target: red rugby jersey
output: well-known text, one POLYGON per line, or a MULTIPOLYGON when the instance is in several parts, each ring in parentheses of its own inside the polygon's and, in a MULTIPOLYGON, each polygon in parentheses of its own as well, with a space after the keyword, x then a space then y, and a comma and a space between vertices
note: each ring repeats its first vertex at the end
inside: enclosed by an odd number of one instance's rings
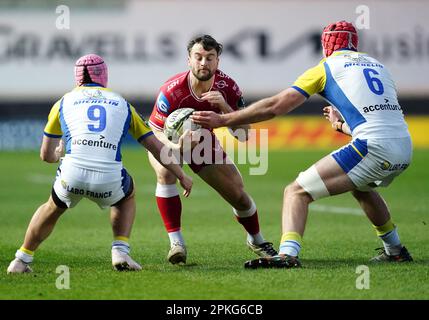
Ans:
MULTIPOLYGON (((166 119, 170 113, 179 108, 192 108, 198 111, 207 110, 213 111, 219 113, 222 111, 217 107, 211 106, 209 102, 199 99, 191 88, 189 75, 191 71, 187 71, 176 75, 166 81, 159 91, 159 93, 149 120, 150 124, 162 131, 166 119)), ((244 107, 244 100, 241 92, 234 80, 220 70, 216 70, 214 77, 214 81, 210 91, 220 91, 230 107, 235 110, 244 107)))

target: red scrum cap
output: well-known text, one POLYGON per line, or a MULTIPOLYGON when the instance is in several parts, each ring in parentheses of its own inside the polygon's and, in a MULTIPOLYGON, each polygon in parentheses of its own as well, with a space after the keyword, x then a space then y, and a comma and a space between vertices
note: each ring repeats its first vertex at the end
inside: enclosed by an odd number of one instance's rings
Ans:
POLYGON ((99 56, 95 54, 89 54, 79 58, 75 64, 75 80, 77 85, 79 86, 86 83, 96 83, 103 86, 103 87, 107 87, 108 77, 108 73, 107 66, 103 59, 99 56))
POLYGON ((322 33, 321 39, 324 55, 325 57, 329 57, 335 50, 346 48, 350 49, 357 50, 358 42, 358 35, 356 30, 352 23, 347 22, 343 20, 333 23, 332 23, 325 27, 322 33))

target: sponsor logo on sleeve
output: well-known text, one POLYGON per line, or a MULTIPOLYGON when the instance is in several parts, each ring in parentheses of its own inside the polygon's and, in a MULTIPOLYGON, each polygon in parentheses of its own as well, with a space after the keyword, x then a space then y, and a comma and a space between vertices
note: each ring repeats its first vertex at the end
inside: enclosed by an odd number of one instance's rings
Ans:
POLYGON ((228 87, 228 85, 225 80, 221 80, 216 82, 215 83, 216 87, 220 89, 222 89, 226 87, 228 87))
POLYGON ((235 83, 234 82, 233 90, 236 94, 237 96, 241 96, 242 94, 242 93, 237 84, 235 83))
POLYGON ((157 109, 159 112, 167 114, 168 113, 170 108, 170 104, 168 100, 165 96, 163 92, 160 92, 160 94, 158 96, 156 104, 157 109))
POLYGON ((163 123, 167 117, 166 117, 159 113, 156 113, 155 116, 155 118, 161 120, 163 123))

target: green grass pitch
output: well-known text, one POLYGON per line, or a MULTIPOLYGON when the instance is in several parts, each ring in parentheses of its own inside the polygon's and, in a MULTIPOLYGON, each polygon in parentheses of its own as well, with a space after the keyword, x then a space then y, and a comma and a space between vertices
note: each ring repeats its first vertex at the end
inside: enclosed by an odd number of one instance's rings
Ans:
MULTIPOLYGON (((121 273, 112 271, 110 259, 111 230, 107 211, 102 211, 93 203, 85 199, 61 218, 54 231, 38 250, 33 264, 34 274, 7 276, 6 269, 16 250, 22 242, 27 225, 35 209, 47 199, 57 166, 41 163, 36 152, 14 153, 4 152, 0 153, 0 299, 256 299, 284 300, 289 299, 429 299, 429 151, 415 150, 412 166, 388 188, 379 190, 387 201, 399 230, 401 239, 413 255, 415 263, 399 265, 370 265, 367 260, 377 253, 373 250, 381 245, 367 219, 358 210, 358 205, 349 194, 321 200, 311 205, 301 256, 304 268, 291 270, 244 270, 243 262, 256 257, 245 246, 245 232, 233 218, 231 207, 201 180, 195 176, 193 192, 189 199, 183 199, 183 231, 188 247, 188 264, 184 266, 172 266, 166 260, 169 241, 156 207, 154 195, 155 177, 143 149, 124 149, 124 164, 135 180, 137 187, 137 215, 131 238, 132 256, 143 265, 143 272, 121 273), (360 265, 369 265, 371 287, 362 290, 356 289, 356 268, 360 265), (70 269, 70 289, 56 289, 56 267, 64 264, 70 269)), ((250 176, 247 165, 240 166, 246 188, 258 205, 261 226, 264 236, 278 247, 281 232, 280 225, 283 188, 300 172, 329 151, 290 151, 285 152, 270 152, 268 174, 260 176, 250 176)))

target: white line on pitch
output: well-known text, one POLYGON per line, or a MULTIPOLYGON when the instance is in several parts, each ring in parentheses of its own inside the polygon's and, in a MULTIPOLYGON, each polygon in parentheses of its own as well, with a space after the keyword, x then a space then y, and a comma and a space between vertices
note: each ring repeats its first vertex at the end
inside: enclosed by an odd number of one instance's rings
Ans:
POLYGON ((32 183, 41 184, 46 184, 53 183, 53 182, 55 179, 55 175, 53 174, 54 175, 40 174, 35 173, 28 175, 26 179, 30 182, 32 183))
POLYGON ((319 211, 317 212, 334 213, 339 214, 358 215, 363 215, 363 211, 361 209, 355 208, 343 207, 331 206, 315 204, 311 204, 310 206, 310 210, 319 211))

